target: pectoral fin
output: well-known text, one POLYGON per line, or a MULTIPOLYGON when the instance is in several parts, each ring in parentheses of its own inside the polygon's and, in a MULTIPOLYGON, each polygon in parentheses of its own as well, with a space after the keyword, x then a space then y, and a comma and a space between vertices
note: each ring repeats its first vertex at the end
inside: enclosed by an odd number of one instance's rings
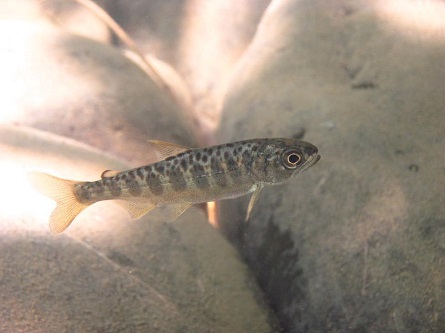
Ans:
POLYGON ((135 200, 116 200, 114 201, 127 210, 132 219, 136 220, 147 214, 149 212, 157 206, 147 201, 135 200))
POLYGON ((191 148, 171 143, 155 140, 149 140, 148 142, 154 150, 158 159, 163 160, 170 156, 173 156, 186 151, 190 150, 191 148))
POLYGON ((250 214, 258 198, 263 187, 264 186, 258 186, 252 195, 248 205, 247 212, 245 220, 245 222, 247 222, 250 216, 250 214))

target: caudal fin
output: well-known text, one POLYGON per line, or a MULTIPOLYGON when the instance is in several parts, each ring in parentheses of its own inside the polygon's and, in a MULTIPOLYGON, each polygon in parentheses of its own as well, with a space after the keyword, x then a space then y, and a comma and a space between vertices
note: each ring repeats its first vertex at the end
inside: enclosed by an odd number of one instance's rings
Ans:
POLYGON ((34 188, 44 195, 56 201, 57 205, 50 217, 49 226, 50 231, 54 234, 58 234, 64 231, 71 223, 78 214, 88 206, 88 205, 80 203, 74 195, 74 185, 78 182, 59 178, 40 172, 30 172, 28 175, 28 179, 34 188))

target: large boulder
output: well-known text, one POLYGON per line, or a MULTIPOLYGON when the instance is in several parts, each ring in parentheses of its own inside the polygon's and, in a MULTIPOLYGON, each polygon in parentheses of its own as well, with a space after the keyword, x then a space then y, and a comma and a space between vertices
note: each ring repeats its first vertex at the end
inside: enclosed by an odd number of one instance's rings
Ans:
POLYGON ((217 141, 224 142, 247 138, 269 136, 300 137, 318 146, 322 157, 319 163, 290 183, 264 190, 247 224, 243 222, 247 201, 226 201, 218 206, 220 226, 233 242, 238 245, 288 332, 445 332, 445 209, 444 200, 445 178, 445 96, 444 92, 445 62, 445 8, 441 2, 428 1, 427 5, 396 1, 305 1, 284 0, 273 2, 264 15, 252 44, 239 63, 222 94, 225 98, 221 124, 217 141))
MULTIPOLYGON (((106 151, 129 161, 134 165, 147 163, 154 158, 147 145, 148 139, 157 139, 195 145, 192 116, 177 103, 174 91, 163 89, 151 79, 144 70, 113 47, 79 35, 70 33, 51 23, 40 11, 28 13, 29 9, 23 0, 14 9, 14 15, 0 17, 0 51, 2 55, 0 84, 2 91, 0 123, 17 124, 29 126, 75 139, 106 151)), ((7 2, 0 4, 1 11, 13 11, 7 2)))
POLYGON ((137 43, 138 47, 146 54, 152 55, 170 64, 181 76, 189 89, 193 105, 193 109, 199 129, 198 136, 207 143, 214 141, 214 130, 218 122, 220 98, 215 95, 219 87, 250 43, 255 32, 264 10, 271 0, 240 0, 236 1, 202 0, 191 1, 177 0, 172 1, 154 0, 150 1, 138 0, 129 1, 121 0, 114 0, 107 3, 106 7, 115 20, 119 23, 137 43))

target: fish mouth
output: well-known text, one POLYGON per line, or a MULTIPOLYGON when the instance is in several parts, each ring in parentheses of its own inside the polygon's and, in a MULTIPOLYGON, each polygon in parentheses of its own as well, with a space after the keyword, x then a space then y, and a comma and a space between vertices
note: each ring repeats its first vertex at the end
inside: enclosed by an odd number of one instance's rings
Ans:
POLYGON ((314 154, 309 158, 303 166, 300 172, 305 171, 309 168, 314 165, 321 159, 321 155, 317 154, 314 154))

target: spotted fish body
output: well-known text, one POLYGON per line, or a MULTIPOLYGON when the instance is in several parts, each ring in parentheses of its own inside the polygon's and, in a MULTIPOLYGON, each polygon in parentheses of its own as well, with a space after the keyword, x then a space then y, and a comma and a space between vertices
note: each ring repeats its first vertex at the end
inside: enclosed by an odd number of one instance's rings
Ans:
POLYGON ((307 142, 293 139, 279 138, 281 139, 256 139, 224 144, 200 149, 194 149, 158 141, 149 141, 162 161, 122 172, 106 171, 102 174, 102 179, 94 182, 75 182, 36 172, 30 173, 30 179, 37 189, 55 200, 58 204, 50 218, 50 228, 53 233, 59 233, 65 230, 73 220, 83 209, 96 202, 106 200, 117 200, 136 220, 157 206, 168 206, 166 219, 174 220, 193 204, 235 197, 254 192, 248 208, 247 219, 261 189, 265 186, 282 183, 294 177, 300 172, 315 164, 320 158, 317 147, 307 142))

